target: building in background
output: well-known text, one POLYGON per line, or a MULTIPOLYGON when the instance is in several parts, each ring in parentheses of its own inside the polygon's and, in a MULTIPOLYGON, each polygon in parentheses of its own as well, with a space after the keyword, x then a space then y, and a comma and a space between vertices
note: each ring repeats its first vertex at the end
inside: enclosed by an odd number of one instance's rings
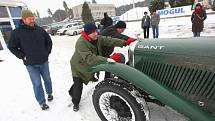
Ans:
MULTIPOLYGON (((115 16, 116 16, 115 6, 112 4, 100 4, 92 3, 88 3, 89 7, 91 10, 92 15, 94 19, 95 20, 99 20, 103 18, 104 17, 104 13, 107 12, 107 13, 110 17, 115 16)), ((74 19, 79 19, 81 18, 82 8, 83 4, 81 4, 76 6, 75 6, 72 8, 73 10, 74 19)))
POLYGON ((15 0, 0 0, 0 50, 8 48, 6 46, 8 42, 9 36, 10 38, 10 32, 17 27, 21 18, 21 11, 23 7, 27 7, 25 3, 23 1, 15 0))

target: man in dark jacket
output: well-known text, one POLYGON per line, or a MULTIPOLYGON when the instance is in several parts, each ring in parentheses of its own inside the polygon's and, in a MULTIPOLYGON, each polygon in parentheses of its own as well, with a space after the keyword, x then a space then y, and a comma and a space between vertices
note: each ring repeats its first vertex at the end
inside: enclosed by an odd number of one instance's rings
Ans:
POLYGON ((149 34, 150 22, 150 17, 147 12, 144 12, 144 17, 143 15, 141 26, 144 32, 144 38, 149 38, 149 34))
POLYGON ((100 24, 102 25, 102 29, 100 30, 103 30, 109 26, 113 25, 113 22, 112 17, 111 19, 105 11, 104 16, 104 18, 102 19, 100 24))
POLYGON ((46 103, 45 97, 43 89, 41 80, 41 76, 43 77, 46 92, 48 95, 48 101, 52 101, 53 100, 52 89, 52 84, 50 76, 48 61, 48 57, 51 52, 52 46, 52 41, 50 37, 47 32, 40 27, 35 24, 35 18, 33 14, 30 10, 23 10, 22 13, 22 19, 20 23, 19 27, 12 31, 10 39, 8 44, 8 48, 17 58, 22 59, 26 67, 31 79, 33 86, 33 88, 36 99, 43 110, 45 110, 49 108, 49 107, 46 103))
MULTIPOLYGON (((123 21, 118 21, 117 24, 113 25, 108 27, 100 33, 100 35, 105 36, 109 36, 113 38, 116 38, 121 39, 127 41, 127 40, 131 41, 129 40, 134 40, 134 39, 122 34, 124 31, 126 27, 126 23, 123 21)), ((102 56, 109 58, 112 53, 113 53, 114 49, 114 47, 106 46, 101 47, 103 48, 102 51, 102 56)), ((110 78, 110 73, 108 72, 105 73, 105 78, 110 78)))

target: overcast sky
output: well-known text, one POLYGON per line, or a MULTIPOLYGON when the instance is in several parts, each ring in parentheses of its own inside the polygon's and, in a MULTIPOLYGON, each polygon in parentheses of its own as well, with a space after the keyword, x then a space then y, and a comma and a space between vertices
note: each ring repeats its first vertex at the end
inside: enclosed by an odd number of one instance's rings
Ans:
MULTIPOLYGON (((72 8, 74 6, 81 4, 85 1, 87 1, 91 2, 93 0, 25 0, 27 4, 27 5, 31 10, 35 12, 36 10, 39 11, 41 17, 43 17, 48 16, 47 9, 50 8, 53 13, 58 9, 63 9, 63 1, 65 1, 67 3, 68 7, 72 8)), ((97 3, 102 4, 113 4, 117 7, 121 5, 130 4, 134 1, 136 2, 141 1, 145 1, 143 0, 96 0, 97 3)))

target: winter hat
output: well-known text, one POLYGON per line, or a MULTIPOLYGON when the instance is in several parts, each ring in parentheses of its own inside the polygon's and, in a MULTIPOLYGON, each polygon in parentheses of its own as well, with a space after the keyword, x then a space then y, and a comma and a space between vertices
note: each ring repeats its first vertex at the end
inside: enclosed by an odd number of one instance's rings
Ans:
POLYGON ((29 10, 27 9, 23 10, 22 11, 22 18, 24 18, 24 19, 28 17, 34 17, 33 13, 29 10))
POLYGON ((118 28, 126 28, 126 23, 123 21, 118 21, 116 25, 115 23, 115 27, 118 28))
POLYGON ((84 26, 84 33, 85 31, 87 35, 88 35, 95 32, 97 28, 95 24, 93 23, 86 23, 84 26))
POLYGON ((104 14, 104 17, 107 17, 108 15, 106 11, 104 14))

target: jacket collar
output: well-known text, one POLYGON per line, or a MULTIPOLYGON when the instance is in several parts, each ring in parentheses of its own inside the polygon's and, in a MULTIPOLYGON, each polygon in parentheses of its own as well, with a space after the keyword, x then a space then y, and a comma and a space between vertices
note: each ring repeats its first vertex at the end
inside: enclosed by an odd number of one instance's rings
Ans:
POLYGON ((24 20, 20 20, 20 22, 19 27, 24 28, 30 30, 34 30, 36 26, 36 23, 34 27, 32 27, 28 25, 27 25, 22 21, 24 20))
POLYGON ((81 31, 81 35, 88 41, 92 41, 90 37, 86 34, 87 33, 83 31, 82 33, 81 31))

